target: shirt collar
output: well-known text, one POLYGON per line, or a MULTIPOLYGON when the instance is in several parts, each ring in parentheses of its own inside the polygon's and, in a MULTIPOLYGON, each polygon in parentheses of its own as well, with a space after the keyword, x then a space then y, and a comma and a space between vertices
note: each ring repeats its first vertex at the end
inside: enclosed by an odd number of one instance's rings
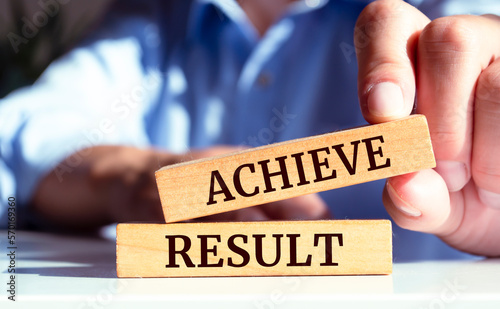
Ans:
MULTIPOLYGON (((250 41, 257 42, 259 37, 257 31, 249 20, 246 14, 236 0, 197 0, 198 3, 208 5, 206 4, 214 5, 219 11, 221 21, 225 16, 237 24, 250 41)), ((290 4, 288 10, 285 15, 290 16, 304 14, 321 8, 327 4, 330 0, 299 0, 290 4)), ((194 22, 198 24, 198 21, 194 22)))
MULTIPOLYGON (((198 2, 208 4, 208 3, 216 5, 225 15, 233 20, 243 22, 248 22, 246 15, 236 0, 198 0, 198 2)), ((300 0, 294 2, 289 5, 288 14, 290 15, 301 14, 316 10, 322 7, 327 4, 330 0, 300 0)))

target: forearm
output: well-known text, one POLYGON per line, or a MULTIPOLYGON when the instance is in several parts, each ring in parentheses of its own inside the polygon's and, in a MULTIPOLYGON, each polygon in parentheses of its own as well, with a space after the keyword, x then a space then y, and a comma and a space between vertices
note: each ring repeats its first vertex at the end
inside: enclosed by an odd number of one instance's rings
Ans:
POLYGON ((172 164, 178 160, 178 156, 171 154, 120 146, 99 146, 82 150, 65 159, 59 165, 40 181, 32 200, 33 210, 46 221, 57 226, 68 228, 93 228, 114 222, 127 221, 153 221, 162 219, 160 205, 154 178, 154 171, 162 165, 172 164))

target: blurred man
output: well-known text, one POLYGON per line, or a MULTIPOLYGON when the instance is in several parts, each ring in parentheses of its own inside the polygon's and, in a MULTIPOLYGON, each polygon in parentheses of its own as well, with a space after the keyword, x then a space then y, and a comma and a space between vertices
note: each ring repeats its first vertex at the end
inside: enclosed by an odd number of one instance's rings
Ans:
POLYGON ((416 6, 397 0, 378 1, 367 5, 368 1, 265 1, 119 1, 98 30, 77 48, 52 64, 32 87, 16 91, 0 102, 1 204, 13 195, 28 209, 33 224, 77 228, 98 226, 118 221, 161 220, 162 216, 153 171, 164 165, 235 150, 242 146, 256 146, 360 125, 363 117, 370 123, 380 123, 409 115, 416 104, 416 111, 428 117, 438 168, 392 178, 386 184, 375 182, 250 208, 201 220, 321 219, 331 212, 335 218, 391 218, 403 229, 395 228, 395 259, 402 259, 468 257, 446 245, 442 241, 462 251, 489 256, 500 256, 500 146, 497 142, 500 137, 500 64, 496 57, 500 51, 500 19, 495 15, 435 17, 460 13, 500 12, 493 0, 471 3, 463 1, 409 1, 416 6), (382 191, 387 213, 380 204, 382 191))

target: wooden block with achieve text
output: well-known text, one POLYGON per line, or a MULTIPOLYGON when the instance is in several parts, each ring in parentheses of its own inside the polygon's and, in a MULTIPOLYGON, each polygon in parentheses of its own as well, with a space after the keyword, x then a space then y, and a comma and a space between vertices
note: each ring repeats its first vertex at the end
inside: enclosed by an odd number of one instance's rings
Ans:
POLYGON ((290 198, 298 196, 366 182, 435 167, 435 162, 426 119, 421 115, 414 115, 401 120, 268 145, 241 151, 236 153, 182 163, 164 167, 156 172, 156 179, 166 222, 175 222, 290 198))
POLYGON ((119 224, 117 228, 117 277, 179 277, 248 276, 351 275, 392 274, 392 234, 390 220, 326 220, 324 221, 289 221, 202 223, 144 224, 119 224))

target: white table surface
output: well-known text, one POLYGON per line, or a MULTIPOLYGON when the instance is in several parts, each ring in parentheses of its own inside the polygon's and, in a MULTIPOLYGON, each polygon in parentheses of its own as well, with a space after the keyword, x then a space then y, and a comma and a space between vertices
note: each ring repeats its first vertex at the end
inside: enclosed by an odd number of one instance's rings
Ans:
POLYGON ((0 231, 0 246, 2 246, 0 308, 177 308, 250 308, 259 309, 292 308, 310 309, 317 308, 457 308, 491 308, 500 309, 500 259, 487 259, 475 261, 432 261, 409 263, 395 263, 392 276, 335 276, 313 277, 249 277, 227 278, 174 278, 120 279, 116 278, 115 251, 115 242, 111 240, 17 231, 16 271, 17 302, 7 300, 8 278, 7 231, 0 231))

